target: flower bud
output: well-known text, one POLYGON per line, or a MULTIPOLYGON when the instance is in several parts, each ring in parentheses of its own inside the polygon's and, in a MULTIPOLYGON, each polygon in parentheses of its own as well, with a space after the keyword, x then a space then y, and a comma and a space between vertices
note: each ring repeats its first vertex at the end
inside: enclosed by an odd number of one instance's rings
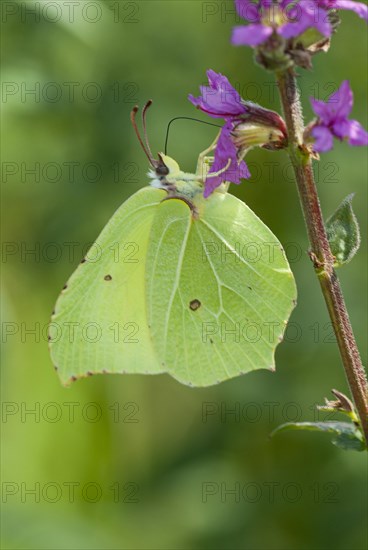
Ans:
POLYGON ((271 149, 280 149, 285 147, 287 143, 287 139, 285 133, 278 128, 250 122, 242 122, 235 127, 232 133, 233 140, 237 148, 241 150, 246 150, 255 146, 259 146, 271 149))

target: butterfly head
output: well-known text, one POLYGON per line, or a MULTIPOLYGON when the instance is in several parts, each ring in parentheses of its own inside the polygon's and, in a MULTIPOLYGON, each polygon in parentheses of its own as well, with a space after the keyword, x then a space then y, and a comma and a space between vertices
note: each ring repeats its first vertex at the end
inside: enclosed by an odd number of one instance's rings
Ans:
POLYGON ((158 176, 167 176, 168 179, 173 178, 180 176, 181 172, 180 168, 177 162, 172 158, 160 152, 159 157, 159 162, 158 166, 155 171, 158 176))
POLYGON ((158 160, 156 165, 147 173, 151 180, 150 183, 153 187, 159 188, 168 189, 175 185, 180 178, 182 173, 178 164, 175 160, 168 156, 161 153, 158 156, 159 160, 158 160))

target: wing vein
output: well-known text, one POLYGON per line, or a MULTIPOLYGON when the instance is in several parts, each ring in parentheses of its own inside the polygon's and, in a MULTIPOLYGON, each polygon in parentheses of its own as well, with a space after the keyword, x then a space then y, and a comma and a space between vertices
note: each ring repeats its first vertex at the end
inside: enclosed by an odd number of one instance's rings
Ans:
POLYGON ((226 247, 238 257, 240 261, 244 264, 251 270, 258 275, 258 277, 262 279, 271 287, 276 290, 278 294, 281 294, 288 298, 290 297, 286 293, 282 291, 277 287, 273 285, 264 277, 250 264, 244 260, 241 255, 237 253, 237 252, 227 241, 224 237, 220 234, 209 224, 202 218, 200 221, 215 235, 224 243, 226 247))
MULTIPOLYGON (((169 322, 171 314, 172 307, 179 285, 184 258, 185 254, 190 231, 191 227, 191 222, 189 218, 187 225, 187 227, 181 247, 177 265, 176 274, 173 286, 173 289, 171 293, 165 318, 164 333, 164 338, 165 348, 164 356, 166 357, 168 334, 169 322)), ((168 228, 174 223, 180 220, 180 218, 178 218, 169 224, 165 229, 165 234, 168 228)))

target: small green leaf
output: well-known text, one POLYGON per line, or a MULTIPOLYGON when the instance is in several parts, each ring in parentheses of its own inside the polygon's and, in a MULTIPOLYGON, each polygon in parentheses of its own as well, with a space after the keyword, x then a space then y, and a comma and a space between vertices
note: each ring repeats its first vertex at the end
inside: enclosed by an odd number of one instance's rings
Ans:
POLYGON ((326 225, 327 234, 331 249, 331 251, 335 258, 335 267, 338 267, 348 262, 353 258, 360 246, 360 232, 357 220, 352 208, 352 201, 354 193, 345 198, 333 215, 327 220, 326 225))
POLYGON ((304 430, 326 432, 335 435, 331 442, 335 445, 345 450, 353 450, 362 451, 366 449, 362 434, 358 428, 354 424, 346 422, 330 421, 332 422, 296 422, 286 423, 278 427, 272 432, 271 436, 282 431, 295 430, 304 430))

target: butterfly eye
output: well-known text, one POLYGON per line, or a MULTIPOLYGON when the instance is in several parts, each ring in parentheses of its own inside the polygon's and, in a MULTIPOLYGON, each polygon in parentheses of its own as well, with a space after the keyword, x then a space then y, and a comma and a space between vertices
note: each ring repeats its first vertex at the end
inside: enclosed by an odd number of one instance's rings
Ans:
POLYGON ((156 172, 157 176, 165 176, 169 174, 169 170, 167 166, 163 164, 164 165, 160 165, 156 168, 156 172))

